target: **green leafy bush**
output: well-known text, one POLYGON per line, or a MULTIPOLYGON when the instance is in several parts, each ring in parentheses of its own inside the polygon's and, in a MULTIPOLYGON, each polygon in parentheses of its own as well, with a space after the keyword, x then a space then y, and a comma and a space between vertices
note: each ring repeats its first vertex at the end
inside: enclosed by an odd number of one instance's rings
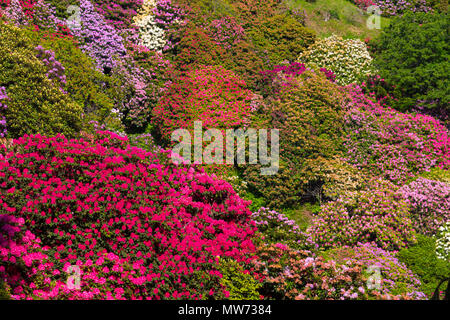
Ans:
POLYGON ((53 50, 58 61, 60 61, 64 67, 67 80, 65 90, 73 100, 83 107, 84 113, 89 114, 91 118, 100 121, 104 120, 114 106, 114 99, 117 95, 117 80, 98 71, 95 67, 95 65, 91 58, 81 51, 71 39, 58 39, 46 40, 38 33, 33 33, 38 42, 40 38, 40 44, 45 48, 53 50))
POLYGON ((249 32, 254 44, 263 52, 267 51, 268 58, 271 65, 276 65, 283 61, 295 61, 299 55, 302 52, 315 42, 316 37, 313 31, 303 26, 299 21, 288 14, 283 14, 270 17, 258 24, 254 24, 253 28, 249 32))
POLYGON ((418 103, 426 102, 426 107, 436 109, 443 108, 448 114, 450 103, 450 66, 449 62, 450 52, 450 43, 448 34, 450 18, 445 14, 408 13, 400 17, 394 18, 388 27, 384 29, 379 39, 375 44, 378 54, 374 62, 382 77, 390 84, 395 86, 394 95, 398 100, 394 105, 397 109, 404 110, 410 109, 418 103))
POLYGON ((227 298, 231 300, 257 300, 261 297, 258 291, 262 284, 247 270, 244 270, 243 266, 235 260, 226 258, 219 259, 219 265, 218 270, 221 272, 222 276, 220 283, 225 287, 225 291, 229 293, 227 298))
MULTIPOLYGON (((272 128, 279 128, 280 138, 280 165, 277 175, 261 176, 259 164, 246 167, 243 173, 248 185, 267 200, 267 205, 272 208, 289 207, 305 198, 315 194, 316 190, 329 189, 327 185, 343 185, 347 183, 338 179, 347 180, 348 176, 336 173, 348 170, 351 177, 351 170, 337 158, 340 154, 342 146, 343 107, 345 102, 345 97, 337 85, 329 81, 322 73, 307 71, 284 84, 280 93, 268 104, 260 104, 259 109, 254 112, 255 118, 251 127, 272 128)), ((357 181, 351 178, 350 182, 357 181)))
POLYGON ((411 271, 412 270, 420 279, 422 284, 421 289, 430 299, 434 291, 441 280, 449 276, 450 272, 450 265, 447 261, 437 259, 435 252, 436 242, 433 238, 421 235, 417 235, 417 244, 402 250, 398 254, 399 260, 405 263, 411 271))
POLYGON ((9 99, 7 103, 8 108, 4 112, 7 122, 7 127, 10 137, 17 137, 29 133, 44 133, 50 135, 61 133, 67 136, 74 136, 79 130, 81 126, 81 107, 70 100, 69 96, 65 95, 60 88, 47 77, 47 68, 36 56, 33 44, 23 31, 10 25, 0 22, 0 87, 5 87, 9 99))

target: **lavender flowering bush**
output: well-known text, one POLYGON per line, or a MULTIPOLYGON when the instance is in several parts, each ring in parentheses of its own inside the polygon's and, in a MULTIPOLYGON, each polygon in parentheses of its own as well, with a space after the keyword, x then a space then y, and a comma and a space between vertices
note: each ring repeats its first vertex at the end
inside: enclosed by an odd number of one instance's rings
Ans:
POLYGON ((111 25, 109 25, 101 15, 97 13, 90 1, 86 0, 80 0, 81 17, 81 25, 73 27, 73 31, 76 36, 79 37, 82 43, 82 49, 86 51, 96 62, 99 69, 108 74, 116 64, 115 60, 124 56, 126 52, 122 39, 111 25))
POLYGON ((5 137, 7 133, 6 124, 6 119, 2 112, 6 109, 7 109, 7 105, 5 104, 4 100, 8 99, 8 98, 5 87, 0 87, 0 137, 3 138, 5 137))
POLYGON ((411 206, 413 227, 419 232, 425 235, 434 235, 445 222, 450 220, 450 186, 448 183, 426 179, 427 178, 420 178, 404 186, 399 190, 405 199, 411 206))

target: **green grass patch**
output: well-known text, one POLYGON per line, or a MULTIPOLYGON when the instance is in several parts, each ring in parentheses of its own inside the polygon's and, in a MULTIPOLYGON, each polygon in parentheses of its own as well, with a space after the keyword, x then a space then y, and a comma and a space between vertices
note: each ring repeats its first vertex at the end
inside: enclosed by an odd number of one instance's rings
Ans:
POLYGON ((297 9, 304 10, 307 16, 306 21, 306 26, 316 31, 319 37, 324 38, 329 36, 335 34, 347 39, 354 38, 358 38, 362 39, 369 38, 375 38, 379 35, 381 30, 389 25, 389 18, 381 17, 381 29, 369 29, 367 26, 367 21, 370 15, 359 8, 349 1, 345 0, 317 0, 314 2, 308 2, 304 0, 285 0, 288 7, 292 9, 297 9))

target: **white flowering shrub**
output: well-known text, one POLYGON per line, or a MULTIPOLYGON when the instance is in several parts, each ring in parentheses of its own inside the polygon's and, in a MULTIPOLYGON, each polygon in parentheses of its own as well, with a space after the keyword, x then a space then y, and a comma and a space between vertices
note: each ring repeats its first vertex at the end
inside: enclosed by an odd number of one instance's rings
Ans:
POLYGON ((439 228, 439 232, 437 236, 436 247, 436 254, 439 259, 446 260, 450 262, 450 221, 447 221, 444 225, 439 228))
POLYGON ((299 56, 298 61, 304 63, 310 67, 317 69, 325 68, 334 72, 336 76, 336 82, 340 85, 347 85, 358 81, 373 73, 372 59, 364 42, 358 39, 351 39, 345 40, 340 37, 333 35, 333 36, 323 39, 317 41, 299 56))
POLYGON ((149 15, 141 16, 135 20, 135 25, 139 27, 139 31, 142 43, 146 47, 151 50, 160 51, 163 49, 166 43, 164 30, 158 26, 155 20, 155 16, 152 14, 147 14, 149 15))

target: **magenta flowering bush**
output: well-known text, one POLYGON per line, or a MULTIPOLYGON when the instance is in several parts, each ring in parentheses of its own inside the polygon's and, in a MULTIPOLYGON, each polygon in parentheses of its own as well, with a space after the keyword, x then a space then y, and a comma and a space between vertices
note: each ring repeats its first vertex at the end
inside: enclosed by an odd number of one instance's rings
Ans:
POLYGON ((184 128, 192 131, 194 127, 194 121, 201 121, 204 128, 212 128, 225 129, 242 127, 247 124, 251 109, 250 104, 252 96, 252 92, 246 89, 245 82, 232 72, 218 66, 202 66, 198 69, 191 70, 175 79, 168 88, 165 95, 153 110, 152 124, 157 132, 164 142, 169 142, 173 131, 180 128, 184 128))
POLYGON ((356 192, 350 192, 341 196, 335 201, 328 202, 321 207, 321 211, 314 218, 312 224, 307 231, 312 237, 313 241, 323 248, 334 248, 346 245, 352 246, 360 242, 374 242, 381 248, 387 250, 396 250, 406 247, 411 243, 415 242, 415 234, 409 212, 409 206, 398 191, 398 187, 387 181, 376 180, 371 182, 369 189, 356 192))
POLYGON ((177 167, 166 160, 164 154, 156 154, 128 145, 127 139, 108 132, 97 132, 96 137, 67 140, 61 135, 51 138, 39 135, 22 137, 14 141, 13 151, 1 145, 0 170, 0 217, 7 220, 6 232, 12 228, 17 232, 8 236, 8 242, 26 243, 18 254, 10 244, 9 249, 1 248, 0 275, 13 299, 39 298, 50 299, 178 299, 222 298, 226 290, 220 284, 220 273, 217 268, 219 257, 227 257, 247 263, 255 250, 252 240, 255 231, 246 202, 239 198, 228 183, 213 178, 193 168, 177 167), (81 290, 71 290, 66 283, 70 266, 79 266, 81 273, 81 290), (18 282, 16 268, 23 268, 30 276, 18 282), (25 239, 14 238, 15 233, 24 235, 25 239), (10 221, 4 216, 11 216, 17 220, 10 221), (31 234, 39 235, 35 240, 31 234))
POLYGON ((399 190, 407 202, 411 205, 412 219, 414 228, 419 232, 426 235, 435 235, 440 227, 446 222, 450 220, 450 186, 448 183, 426 179, 427 178, 418 178, 418 179, 403 187, 399 190))
POLYGON ((92 2, 96 10, 108 23, 116 28, 116 30, 127 29, 132 28, 132 18, 136 15, 138 10, 143 4, 143 0, 93 0, 92 2))
POLYGON ((347 137, 345 143, 347 151, 346 161, 369 173, 389 180, 398 184, 402 184, 421 173, 429 170, 434 167, 445 169, 449 167, 450 161, 450 139, 447 129, 437 120, 429 116, 418 114, 409 114, 401 113, 390 108, 381 106, 362 93, 360 86, 348 87, 349 97, 348 109, 346 116, 347 137))

